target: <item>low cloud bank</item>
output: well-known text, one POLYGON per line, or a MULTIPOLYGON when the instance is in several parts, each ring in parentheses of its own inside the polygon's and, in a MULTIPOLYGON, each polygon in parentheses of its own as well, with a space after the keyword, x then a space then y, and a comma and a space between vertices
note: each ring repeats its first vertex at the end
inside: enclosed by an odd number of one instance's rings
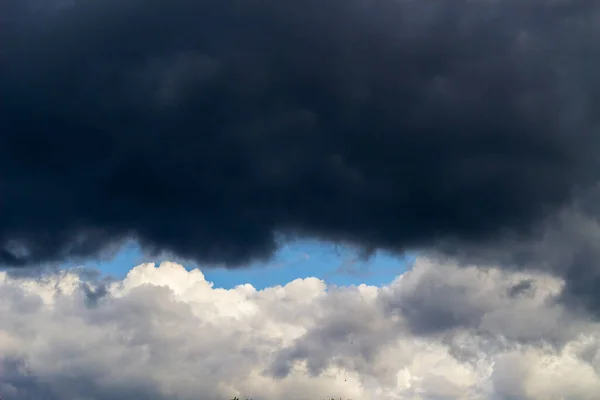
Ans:
POLYGON ((74 271, 34 277, 19 277, 0 272, 0 395, 3 400, 40 399, 78 399, 95 400, 146 399, 217 400, 237 396, 265 400, 321 399, 329 396, 363 399, 541 400, 556 399, 592 400, 600 391, 600 325, 565 308, 559 298, 565 282, 551 275, 513 272, 491 267, 444 265, 422 257, 412 269, 385 286, 329 287, 320 279, 307 278, 259 291, 247 284, 228 290, 214 287, 199 270, 187 271, 176 263, 142 264, 132 269, 123 281, 101 282, 87 274, 74 271))

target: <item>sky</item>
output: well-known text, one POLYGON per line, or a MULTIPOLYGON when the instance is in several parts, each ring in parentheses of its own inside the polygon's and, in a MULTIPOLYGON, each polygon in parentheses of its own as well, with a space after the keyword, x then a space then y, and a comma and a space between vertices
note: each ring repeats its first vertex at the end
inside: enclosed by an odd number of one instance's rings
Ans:
POLYGON ((600 167, 600 1, 587 0, 1 0, 0 7, 0 399, 4 400, 203 400, 307 400, 329 398, 361 400, 598 400, 600 391, 600 167))
MULTIPOLYGON (((416 256, 409 254, 401 256, 379 251, 367 258, 361 257, 358 251, 349 247, 316 241, 303 241, 284 246, 279 250, 270 261, 261 263, 256 262, 238 269, 231 269, 209 265, 199 265, 191 261, 181 263, 188 269, 201 267, 207 279, 219 287, 229 289, 241 284, 251 284, 258 289, 276 285, 283 285, 299 278, 316 277, 334 285, 357 285, 363 283, 377 286, 388 282, 411 266, 416 256)), ((131 242, 110 259, 102 262, 68 263, 61 265, 65 268, 82 267, 96 269, 105 274, 122 280, 132 266, 144 262, 159 263, 173 258, 168 256, 154 257, 145 255, 138 245, 131 242)))

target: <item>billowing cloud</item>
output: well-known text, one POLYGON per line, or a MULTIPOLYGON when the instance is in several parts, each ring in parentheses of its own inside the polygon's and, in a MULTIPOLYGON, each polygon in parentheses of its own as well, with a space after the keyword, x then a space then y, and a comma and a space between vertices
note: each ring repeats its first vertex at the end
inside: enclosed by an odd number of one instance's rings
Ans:
POLYGON ((300 279, 287 284, 258 291, 248 284, 229 290, 215 288, 199 270, 187 271, 177 263, 145 264, 133 268, 124 280, 100 285, 88 276, 69 272, 46 275, 40 278, 0 275, 0 395, 4 400, 73 399, 100 400, 141 399, 220 400, 237 395, 263 400, 324 398, 330 396, 358 399, 455 400, 546 400, 553 399, 594 400, 600 391, 600 325, 569 311, 556 299, 565 285, 561 279, 540 273, 509 272, 495 268, 437 265, 434 260, 418 259, 413 269, 383 287, 329 287, 316 278, 300 279))
POLYGON ((431 247, 447 240, 473 244, 487 243, 509 232, 524 234, 549 214, 579 198, 576 193, 597 181, 600 63, 600 2, 588 0, 463 0, 450 2, 443 0, 259 0, 253 1, 189 0, 4 0, 0 10, 2 29, 0 97, 4 99, 0 124, 0 263, 15 266, 94 256, 132 236, 149 251, 167 251, 184 258, 237 266, 253 258, 269 257, 281 238, 304 236, 354 243, 368 249, 380 247, 400 251, 415 247, 431 247))

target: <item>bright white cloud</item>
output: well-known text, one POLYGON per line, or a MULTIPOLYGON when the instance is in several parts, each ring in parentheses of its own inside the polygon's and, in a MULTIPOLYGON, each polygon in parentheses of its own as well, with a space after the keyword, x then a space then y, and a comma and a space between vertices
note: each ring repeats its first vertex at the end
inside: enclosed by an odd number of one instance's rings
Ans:
POLYGON ((0 273, 0 395, 4 400, 39 399, 105 400, 136 399, 224 400, 236 396, 267 400, 318 400, 330 396, 367 400, 394 399, 417 400, 563 400, 597 400, 600 392, 600 325, 572 313, 554 300, 564 282, 543 274, 512 273, 492 268, 460 267, 419 259, 414 268, 383 288, 365 286, 328 288, 320 279, 308 278, 259 291, 247 284, 228 290, 213 287, 199 270, 189 271, 174 263, 144 264, 133 268, 124 280, 93 290, 78 273, 65 272, 40 278, 19 278, 0 273))

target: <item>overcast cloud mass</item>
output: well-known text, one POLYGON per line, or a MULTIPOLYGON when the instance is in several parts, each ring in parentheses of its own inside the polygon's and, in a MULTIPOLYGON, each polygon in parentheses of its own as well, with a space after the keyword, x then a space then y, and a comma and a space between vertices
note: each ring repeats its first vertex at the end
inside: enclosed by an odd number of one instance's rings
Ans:
POLYGON ((149 251, 165 251, 191 260, 239 266, 252 259, 270 257, 280 237, 306 236, 348 242, 370 249, 428 248, 450 240, 465 244, 494 243, 508 232, 529 235, 545 218, 572 203, 597 180, 600 64, 600 2, 580 0, 459 0, 450 2, 439 0, 254 0, 89 0, 7 0, 2 2, 2 57, 0 63, 0 96, 4 100, 0 120, 0 261, 5 265, 18 266, 94 256, 133 236, 149 251))
POLYGON ((163 263, 159 268, 151 264, 136 266, 123 281, 109 283, 102 296, 90 297, 98 283, 75 273, 50 274, 40 279, 10 277, 0 273, 0 395, 4 400, 41 399, 131 400, 136 399, 221 400, 243 395, 258 400, 316 400, 331 396, 364 400, 400 399, 405 400, 595 400, 600 392, 600 325, 567 310, 554 300, 564 282, 547 274, 511 273, 501 269, 437 265, 431 260, 419 259, 413 269, 384 287, 327 287, 321 280, 310 278, 259 291, 247 284, 228 291, 212 287, 199 270, 188 272, 177 264, 163 263))

